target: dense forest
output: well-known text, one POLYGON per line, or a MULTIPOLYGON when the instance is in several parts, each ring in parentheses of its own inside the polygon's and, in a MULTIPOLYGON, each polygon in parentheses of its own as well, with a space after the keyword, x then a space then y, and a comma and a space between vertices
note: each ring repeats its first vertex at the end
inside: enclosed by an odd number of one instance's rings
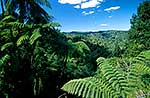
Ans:
POLYGON ((91 32, 62 32, 59 28, 61 24, 54 22, 53 17, 44 10, 42 6, 45 6, 51 9, 51 4, 46 0, 0 0, 2 12, 0 15, 0 98, 70 98, 150 98, 150 1, 147 0, 140 4, 137 9, 137 13, 132 16, 130 30, 126 31, 120 31, 114 30, 91 32))

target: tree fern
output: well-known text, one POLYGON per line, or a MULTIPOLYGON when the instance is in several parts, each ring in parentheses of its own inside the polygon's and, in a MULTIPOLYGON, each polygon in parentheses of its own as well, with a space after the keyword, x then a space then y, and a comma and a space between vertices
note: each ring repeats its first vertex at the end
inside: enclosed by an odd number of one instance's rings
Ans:
POLYGON ((28 24, 22 23, 18 21, 14 21, 17 20, 12 16, 11 15, 4 17, 0 22, 0 28, 5 28, 9 29, 7 27, 15 28, 20 29, 27 29, 40 28, 38 27, 43 28, 52 28, 61 26, 59 23, 55 22, 50 22, 43 24, 28 24))
POLYGON ((72 80, 65 84, 62 88, 63 90, 68 92, 69 93, 84 97, 85 98, 121 98, 119 97, 126 98, 133 98, 139 95, 136 94, 141 90, 143 91, 141 92, 147 92, 148 94, 148 87, 150 87, 150 85, 145 86, 144 82, 141 79, 142 74, 146 73, 150 74, 150 67, 146 66, 147 62, 148 60, 149 62, 150 52, 150 51, 145 51, 147 52, 142 52, 139 56, 128 61, 130 68, 129 70, 122 70, 124 69, 120 67, 120 64, 126 63, 124 62, 120 62, 122 61, 117 58, 115 58, 105 59, 100 57, 97 61, 100 65, 97 71, 97 74, 93 77, 92 77, 81 79, 72 80))
POLYGON ((36 95, 40 94, 41 89, 42 91, 42 85, 43 87, 42 82, 42 81, 40 77, 38 77, 34 79, 33 83, 33 87, 34 95, 36 95))
POLYGON ((33 32, 33 33, 30 38, 29 41, 30 39, 29 43, 32 45, 35 41, 37 39, 42 36, 40 33, 39 29, 35 29, 33 32))
POLYGON ((89 78, 73 80, 64 85, 62 89, 66 90, 64 91, 69 91, 69 93, 76 94, 79 96, 83 93, 79 91, 83 91, 84 92, 82 96, 84 98, 114 98, 122 96, 125 96, 127 91, 128 90, 123 90, 121 89, 127 88, 126 83, 125 79, 121 73, 122 72, 119 72, 116 68, 112 68, 114 67, 110 65, 109 64, 106 60, 105 63, 103 62, 98 73, 100 73, 95 76, 90 78, 89 78), (71 84, 74 83, 74 85, 77 85, 77 88, 71 84), (75 91, 73 90, 74 89, 75 89, 75 91), (73 89, 72 88, 73 87, 74 87, 73 89), (70 86, 71 85, 73 86, 70 86), (84 89, 85 88, 87 89, 84 89), (71 89, 71 92, 70 90, 71 89))
POLYGON ((86 51, 90 51, 89 47, 83 42, 82 41, 78 41, 78 42, 73 43, 74 47, 75 48, 77 53, 80 53, 84 55, 84 54, 86 51))

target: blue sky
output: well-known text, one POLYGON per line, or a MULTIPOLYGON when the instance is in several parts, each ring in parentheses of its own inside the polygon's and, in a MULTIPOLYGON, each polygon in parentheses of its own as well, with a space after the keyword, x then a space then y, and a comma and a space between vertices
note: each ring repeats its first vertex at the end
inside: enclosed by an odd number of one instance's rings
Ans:
POLYGON ((141 2, 145 1, 143 0, 49 0, 51 4, 52 8, 52 10, 48 9, 47 10, 49 13, 55 17, 54 21, 59 22, 61 25, 61 31, 89 31, 108 30, 128 30, 130 27, 130 19, 134 12, 135 14, 137 9, 137 8, 141 2))
MULTIPOLYGON (((54 21, 60 23, 62 27, 60 28, 62 32, 63 31, 69 32, 72 31, 90 31, 109 30, 128 30, 130 27, 130 19, 134 12, 135 14, 137 9, 137 8, 141 2, 145 1, 143 0, 49 0, 50 4, 51 2, 52 9, 46 8, 44 7, 50 15, 54 16, 54 21)), ((1 8, 0 11, 1 13, 1 8)))

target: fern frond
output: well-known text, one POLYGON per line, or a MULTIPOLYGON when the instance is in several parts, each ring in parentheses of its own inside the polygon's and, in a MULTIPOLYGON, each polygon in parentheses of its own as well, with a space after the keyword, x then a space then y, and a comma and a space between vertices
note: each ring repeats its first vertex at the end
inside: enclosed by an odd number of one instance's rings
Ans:
POLYGON ((5 61, 6 63, 9 58, 10 60, 10 56, 7 54, 1 58, 0 61, 0 68, 1 66, 1 65, 5 63, 5 61))
POLYGON ((90 51, 89 47, 83 42, 81 41, 79 41, 72 44, 76 46, 75 47, 79 53, 84 53, 86 51, 84 50, 89 51, 90 51))
POLYGON ((144 51, 140 53, 139 56, 138 56, 132 60, 134 61, 133 65, 133 68, 131 68, 137 71, 137 73, 141 74, 139 73, 149 73, 150 75, 150 51, 144 51))
POLYGON ((13 44, 14 43, 10 42, 5 44, 1 47, 1 51, 3 51, 7 48, 13 45, 13 44))
POLYGON ((96 84, 95 83, 96 81, 95 80, 97 79, 90 77, 89 78, 79 79, 72 80, 65 84, 62 88, 63 90, 69 92, 67 93, 74 94, 80 96, 84 97, 82 98, 95 98, 92 93, 93 92, 94 93, 98 93, 95 95, 99 97, 96 98, 100 98, 101 92, 100 94, 99 89, 100 88, 93 88, 97 86, 95 86, 96 84), (99 91, 97 92, 95 92, 96 89, 99 91), (92 94, 92 97, 91 96, 92 94))
POLYGON ((39 29, 35 29, 33 32, 33 33, 30 38, 29 40, 31 40, 28 42, 32 45, 35 41, 36 40, 43 35, 40 34, 40 33, 39 29))
POLYGON ((99 72, 96 76, 88 78, 82 79, 72 80, 63 86, 62 89, 72 94, 77 94, 79 97, 80 95, 84 98, 115 98, 124 97, 128 95, 129 93, 128 87, 130 86, 126 80, 123 73, 119 70, 110 64, 110 61, 106 60, 102 59, 100 59, 105 61, 101 62, 101 67, 100 65, 98 73, 99 72))
POLYGON ((26 34, 24 35, 23 35, 18 39, 16 44, 18 45, 16 46, 20 46, 25 40, 29 40, 29 36, 26 34))
POLYGON ((99 65, 100 65, 104 62, 105 58, 103 57, 99 57, 96 61, 98 66, 99 65))
POLYGON ((36 0, 36 2, 42 5, 46 5, 47 7, 51 8, 51 6, 49 2, 47 1, 49 0, 36 0))
POLYGON ((141 78, 143 74, 147 74, 146 75, 150 74, 150 69, 149 65, 150 59, 150 51, 146 51, 144 52, 140 53, 138 57, 132 59, 126 60, 128 59, 113 58, 105 59, 101 57, 97 59, 97 62, 99 66, 97 72, 97 74, 93 77, 81 79, 72 80, 65 84, 62 88, 63 90, 76 95, 81 96, 84 98, 121 98, 119 97, 126 98, 133 98, 138 96, 140 96, 136 94, 140 91, 144 92, 149 93, 150 84, 145 84, 143 80, 141 78), (122 70, 121 65, 122 64, 126 64, 130 69, 128 70, 122 70), (128 61, 129 64, 131 64, 132 65, 127 65, 128 64, 124 61, 128 61))
POLYGON ((43 25, 42 23, 42 28, 53 27, 60 27, 61 25, 59 23, 55 22, 50 22, 48 23, 43 25))
POLYGON ((26 28, 32 28, 32 25, 28 25, 23 23, 17 22, 10 22, 7 24, 13 28, 17 28, 21 29, 26 28))
POLYGON ((5 22, 9 22, 13 20, 14 20, 16 19, 12 16, 10 15, 5 17, 0 21, 1 23, 5 22))

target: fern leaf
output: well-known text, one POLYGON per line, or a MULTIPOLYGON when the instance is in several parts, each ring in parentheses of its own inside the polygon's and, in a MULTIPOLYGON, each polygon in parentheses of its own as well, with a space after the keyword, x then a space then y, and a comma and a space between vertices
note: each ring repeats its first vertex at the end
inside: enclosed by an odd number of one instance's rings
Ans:
POLYGON ((33 32, 33 33, 30 38, 29 41, 30 39, 29 43, 32 45, 35 41, 36 40, 40 37, 42 36, 39 31, 39 29, 35 29, 33 32))
POLYGON ((13 45, 13 44, 14 43, 10 42, 5 44, 1 47, 1 51, 3 51, 7 48, 13 45))
POLYGON ((51 8, 51 6, 49 2, 47 1, 49 0, 36 0, 36 2, 42 5, 46 5, 47 7, 51 8))
POLYGON ((110 95, 112 96, 114 95, 111 95, 111 93, 107 95, 107 93, 104 93, 106 94, 103 93, 108 91, 101 88, 105 87, 101 85, 105 85, 102 83, 97 79, 93 77, 88 77, 90 78, 80 79, 72 80, 65 84, 62 88, 63 90, 68 92, 72 94, 77 94, 78 96, 82 96, 84 98, 100 98, 100 96, 103 96, 103 98, 107 98, 105 97, 110 95), (73 86, 73 85, 77 85, 78 86, 73 86), (99 86, 97 84, 98 82, 99 86))
POLYGON ((16 46, 20 46, 24 41, 29 39, 29 36, 26 34, 22 36, 18 39, 16 44, 18 45, 16 46))
POLYGON ((136 70, 136 72, 141 73, 150 73, 150 51, 144 51, 140 53, 138 57, 134 58, 133 61, 134 61, 132 70, 136 70))
POLYGON ((9 22, 13 20, 14 20, 16 19, 12 16, 10 15, 5 17, 0 21, 3 22, 9 22))
POLYGON ((126 59, 113 58, 107 59, 101 58, 101 57, 97 59, 97 62, 99 66, 97 72, 97 74, 93 77, 72 80, 65 84, 62 88, 63 90, 68 92, 72 94, 75 94, 84 98, 121 98, 119 97, 126 98, 132 98, 138 96, 136 93, 142 90, 142 92, 146 92, 150 89, 146 89, 150 87, 148 86, 146 86, 144 82, 141 80, 141 76, 146 73, 150 74, 150 69, 149 65, 150 57, 150 51, 144 51, 146 52, 142 52, 138 57, 131 59, 128 60, 126 59), (122 70, 120 66, 123 66, 120 64, 128 64, 124 61, 132 62, 128 65, 132 67, 130 69, 126 71, 122 70))
POLYGON ((58 23, 54 22, 50 22, 48 23, 43 25, 42 23, 42 28, 53 27, 58 27, 62 26, 58 23))
POLYGON ((1 65, 5 63, 9 58, 10 60, 10 56, 7 54, 1 58, 0 61, 0 68, 1 66, 1 65))
POLYGON ((83 42, 81 41, 77 41, 79 42, 72 43, 74 44, 76 48, 79 53, 84 53, 84 50, 89 51, 90 51, 89 47, 83 42))
POLYGON ((30 24, 32 25, 22 23, 15 21, 17 22, 11 22, 7 23, 7 25, 12 27, 13 28, 23 29, 25 28, 28 29, 26 28, 30 29, 34 27, 35 29, 35 27, 39 27, 39 26, 35 24, 30 24))

